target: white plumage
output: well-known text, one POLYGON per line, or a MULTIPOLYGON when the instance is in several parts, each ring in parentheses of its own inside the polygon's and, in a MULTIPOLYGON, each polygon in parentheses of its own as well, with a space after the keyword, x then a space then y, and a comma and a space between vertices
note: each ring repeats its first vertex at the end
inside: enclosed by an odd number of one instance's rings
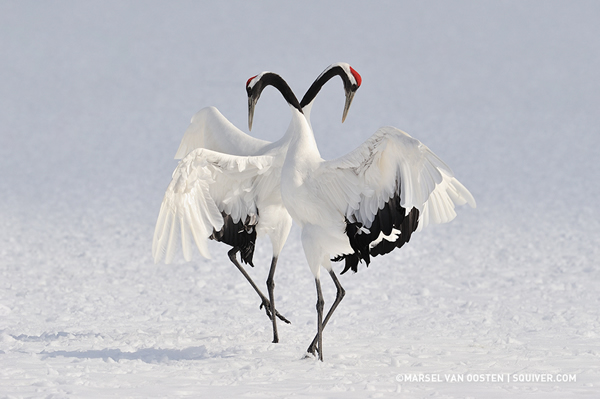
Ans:
MULTIPOLYGON (((156 263, 162 260, 170 264, 180 245, 186 260, 191 260, 194 242, 203 256, 210 257, 206 240, 212 239, 226 243, 233 247, 229 254, 231 260, 247 279, 259 296, 265 309, 273 324, 274 342, 278 342, 276 319, 272 314, 290 323, 274 309, 274 274, 279 254, 289 234, 292 220, 281 199, 281 171, 292 135, 286 135, 274 143, 251 137, 233 125, 214 107, 207 107, 195 114, 183 137, 175 157, 182 160, 174 171, 172 180, 166 191, 160 210, 153 241, 153 255, 156 263), (255 239, 264 235, 269 236, 274 251, 267 284, 269 299, 264 296, 235 257, 239 251, 242 262, 252 264, 255 239)), ((346 100, 343 117, 345 117, 354 94, 358 87, 355 76, 360 76, 347 64, 340 63, 329 66, 315 81, 302 101, 309 108, 322 86, 334 76, 339 75, 344 83, 346 100)), ((251 91, 256 82, 262 82, 264 73, 247 82, 247 91, 251 91)))
POLYGON ((222 213, 230 215, 234 223, 248 219, 247 225, 256 225, 257 213, 257 203, 266 202, 273 193, 277 194, 279 187, 277 182, 279 178, 278 169, 273 167, 274 156, 265 156, 243 157, 220 153, 202 148, 197 148, 184 157, 173 173, 172 180, 167 189, 160 210, 153 242, 153 255, 157 263, 164 259, 166 263, 170 263, 180 244, 178 239, 180 236, 184 257, 188 262, 192 258, 192 238, 203 257, 211 258, 206 244, 214 230, 220 231, 224 223, 222 213))
MULTIPOLYGON (((233 126, 214 108, 207 108, 195 115, 176 155, 183 158, 174 173, 161 208, 154 239, 153 253, 157 261, 163 258, 170 261, 178 245, 177 237, 182 236, 184 257, 190 258, 193 240, 203 255, 207 256, 206 239, 218 239, 233 246, 229 256, 260 295, 267 310, 285 320, 273 307, 273 276, 278 255, 290 229, 290 215, 301 227, 303 248, 317 287, 317 334, 307 351, 322 358, 322 331, 345 294, 330 262, 345 260, 344 272, 350 269, 357 271, 359 261, 369 264, 371 256, 383 255, 407 243, 413 232, 421 230, 429 224, 445 223, 456 217, 455 206, 467 203, 475 208, 475 200, 466 188, 455 178, 450 168, 422 143, 394 127, 382 127, 357 149, 335 160, 327 161, 321 159, 308 116, 314 99, 324 82, 337 74, 343 78, 346 95, 345 117, 354 93, 361 83, 360 75, 346 64, 333 64, 320 75, 300 103, 284 80, 276 74, 265 72, 248 80, 249 122, 251 126, 255 104, 265 86, 272 85, 280 91, 290 106, 292 119, 283 138, 273 144, 252 138, 233 126), (274 254, 268 281, 270 304, 235 259, 235 252, 242 251, 242 260, 250 262, 256 235, 267 234, 272 240, 274 254), (324 319, 320 276, 321 266, 327 270, 337 288, 336 298, 324 319), (237 242, 246 236, 251 245, 244 250, 237 242)), ((276 318, 272 317, 275 343, 277 339, 276 318)))
POLYGON ((400 192, 400 206, 408 210, 415 208, 419 210, 420 215, 417 232, 431 223, 447 223, 456 217, 455 206, 467 203, 474 207, 475 200, 466 188, 454 178, 451 169, 426 146, 399 129, 390 126, 381 128, 357 149, 342 157, 331 161, 322 161, 314 171, 313 177, 305 183, 317 186, 315 191, 323 190, 329 203, 336 204, 335 211, 339 214, 343 214, 351 221, 359 222, 368 229, 377 213, 389 199, 400 192))
POLYGON ((273 144, 271 142, 255 138, 245 133, 232 124, 228 119, 224 117, 216 107, 211 106, 198 111, 192 118, 189 126, 185 132, 175 156, 175 159, 181 159, 196 148, 205 148, 226 154, 244 156, 264 153, 267 147, 273 144))
MULTIPOLYGON (((331 261, 346 260, 345 272, 350 268, 357 272, 358 262, 362 260, 368 264, 371 256, 382 255, 408 242, 412 233, 432 223, 445 223, 456 217, 455 206, 467 203, 475 208, 475 200, 466 188, 454 178, 452 170, 422 143, 394 127, 382 127, 357 149, 342 157, 326 162, 320 156, 310 123, 289 93, 281 90, 281 83, 278 87, 290 105, 292 112, 292 121, 286 134, 291 140, 282 169, 281 186, 283 203, 292 217, 302 228, 302 244, 310 268, 315 278, 317 293, 317 335, 307 350, 313 355, 317 349, 322 360, 322 330, 343 297, 344 291, 332 268, 331 261), (336 299, 324 320, 320 276, 321 266, 328 271, 337 287, 336 299)), ((249 93, 250 99, 257 99, 266 84, 260 85, 261 75, 251 81, 258 89, 249 93)))

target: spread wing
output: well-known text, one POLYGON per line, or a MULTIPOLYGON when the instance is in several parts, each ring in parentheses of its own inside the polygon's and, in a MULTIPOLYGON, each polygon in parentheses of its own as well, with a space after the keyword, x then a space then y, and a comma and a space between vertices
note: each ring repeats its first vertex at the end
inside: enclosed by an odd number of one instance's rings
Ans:
POLYGON ((255 154, 264 147, 270 144, 270 142, 255 138, 243 132, 235 126, 219 112, 217 108, 211 106, 198 111, 192 118, 189 126, 185 132, 174 159, 181 159, 193 150, 197 148, 204 148, 226 154, 237 155, 250 155, 255 154))
POLYGON ((265 193, 265 187, 273 186, 273 156, 237 156, 220 153, 201 148, 192 151, 181 160, 175 170, 162 202, 155 230, 152 251, 156 264, 164 259, 167 264, 171 262, 181 241, 184 259, 191 260, 193 241, 203 256, 210 258, 207 243, 208 238, 215 238, 214 234, 224 229, 229 222, 229 228, 250 228, 258 222, 258 210, 257 203, 265 193))
POLYGON ((319 191, 329 197, 328 202, 336 207, 337 211, 343 213, 347 220, 347 234, 355 252, 351 261, 346 254, 335 260, 347 259, 346 270, 350 267, 356 270, 356 265, 361 258, 369 263, 369 257, 386 253, 408 242, 413 231, 422 229, 430 223, 447 223, 456 216, 455 206, 467 203, 472 207, 476 206, 473 196, 454 176, 450 168, 427 147, 407 134, 393 127, 382 127, 357 149, 338 159, 324 162, 315 173, 319 191))

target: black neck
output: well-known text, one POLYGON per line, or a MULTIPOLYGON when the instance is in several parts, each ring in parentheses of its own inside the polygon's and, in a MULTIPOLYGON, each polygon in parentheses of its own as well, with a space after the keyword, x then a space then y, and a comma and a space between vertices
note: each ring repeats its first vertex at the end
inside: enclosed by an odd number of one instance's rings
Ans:
POLYGON ((274 87, 279 90, 285 99, 289 104, 297 109, 302 113, 302 109, 295 95, 289 86, 282 77, 274 73, 268 72, 263 75, 260 80, 256 84, 256 86, 251 90, 255 92, 256 99, 258 99, 261 93, 266 87, 270 85, 274 87))
POLYGON ((307 91, 301 101, 300 104, 302 108, 311 103, 320 91, 324 84, 328 82, 332 78, 336 76, 340 76, 344 84, 344 89, 347 91, 351 91, 352 85, 346 73, 341 66, 335 66, 324 73, 316 79, 307 91))

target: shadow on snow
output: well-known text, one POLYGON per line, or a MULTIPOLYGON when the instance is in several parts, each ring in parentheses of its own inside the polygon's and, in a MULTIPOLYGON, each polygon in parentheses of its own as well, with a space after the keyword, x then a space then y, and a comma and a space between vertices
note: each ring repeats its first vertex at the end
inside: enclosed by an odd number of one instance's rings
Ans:
POLYGON ((82 359, 102 359, 107 362, 110 358, 114 361, 127 360, 140 360, 149 363, 157 363, 166 362, 172 360, 176 361, 181 360, 197 360, 206 359, 211 357, 204 346, 198 347, 191 347, 183 349, 157 349, 151 348, 141 349, 134 352, 124 352, 119 349, 109 349, 81 351, 60 351, 48 352, 44 351, 40 353, 44 357, 70 357, 82 359))

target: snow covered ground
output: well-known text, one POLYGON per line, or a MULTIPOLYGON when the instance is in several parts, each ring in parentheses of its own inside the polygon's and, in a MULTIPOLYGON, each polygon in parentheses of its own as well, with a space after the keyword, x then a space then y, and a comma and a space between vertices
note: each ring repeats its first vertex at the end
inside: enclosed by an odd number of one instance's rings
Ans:
MULTIPOLYGON (((577 1, 300 2, 0 1, 0 397, 307 397, 318 398, 413 397, 502 397, 589 398, 600 396, 600 194, 598 152, 600 141, 600 3, 577 1), (313 109, 312 120, 323 157, 333 158, 354 149, 380 126, 394 125, 424 142, 451 166, 478 201, 477 209, 460 208, 456 221, 419 232, 406 247, 340 278, 348 293, 324 333, 324 363, 302 357, 316 329, 315 290, 295 228, 284 248, 276 277, 277 307, 293 324, 280 324, 281 343, 272 345, 270 325, 249 285, 227 259, 225 246, 212 244, 213 259, 154 266, 150 249, 158 208, 176 162, 172 158, 192 114, 212 104, 244 131, 247 125, 246 79, 266 69, 283 74, 299 97, 325 66, 338 61, 348 62, 364 77, 345 124, 340 124, 343 102, 341 83, 333 81, 324 89, 313 109), (576 381, 517 381, 548 376, 576 381), (437 382, 448 377, 464 382, 437 382)), ((277 139, 287 127, 290 113, 276 90, 265 90, 256 111, 252 135, 267 139, 277 139)), ((264 241, 259 244, 252 276, 260 283, 266 280, 271 246, 264 241)), ((334 286, 324 279, 325 302, 334 300, 334 286)))

